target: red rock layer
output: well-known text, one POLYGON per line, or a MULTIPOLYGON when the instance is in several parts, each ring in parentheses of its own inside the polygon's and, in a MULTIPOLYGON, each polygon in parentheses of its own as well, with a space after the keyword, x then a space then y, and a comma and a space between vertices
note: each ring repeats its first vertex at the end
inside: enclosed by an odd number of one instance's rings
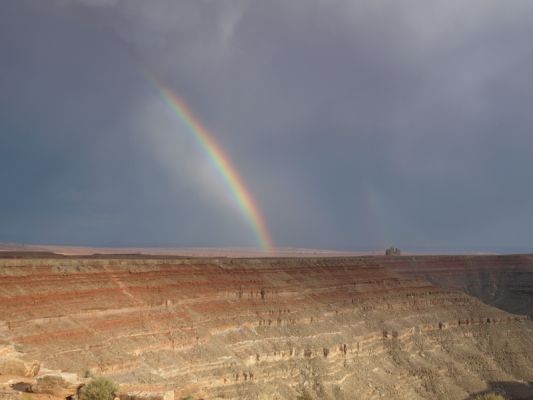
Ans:
MULTIPOLYGON (((471 258, 387 257, 304 259, 130 259, 99 259, 81 258, 0 260, 0 340, 14 345, 30 360, 39 360, 46 367, 81 373, 86 370, 113 376, 118 381, 143 389, 173 389, 179 394, 199 393, 237 398, 243 396, 240 391, 253 385, 287 386, 289 391, 310 380, 306 373, 315 360, 320 360, 323 384, 342 384, 350 375, 350 366, 362 359, 390 352, 393 346, 409 347, 419 335, 446 335, 450 332, 478 332, 499 325, 514 329, 521 324, 529 324, 524 316, 515 316, 488 306, 458 291, 440 288, 421 278, 428 271, 446 276, 465 273, 473 262, 471 258)), ((520 365, 532 360, 530 352, 516 361, 520 365)), ((499 270, 501 262, 487 263, 485 268, 499 270)))

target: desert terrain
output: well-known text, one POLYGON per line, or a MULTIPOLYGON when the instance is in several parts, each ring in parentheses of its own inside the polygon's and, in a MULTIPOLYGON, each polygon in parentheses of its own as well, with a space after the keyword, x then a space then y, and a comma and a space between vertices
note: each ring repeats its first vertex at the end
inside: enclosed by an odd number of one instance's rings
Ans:
POLYGON ((141 254, 84 256, 37 252, 0 252, 0 398, 22 399, 24 390, 31 390, 32 399, 65 398, 90 377, 103 375, 119 383, 122 399, 180 399, 190 396, 195 399, 296 399, 300 396, 317 399, 468 399, 490 390, 502 391, 508 399, 533 399, 533 255, 500 256, 465 256, 195 257, 141 254))

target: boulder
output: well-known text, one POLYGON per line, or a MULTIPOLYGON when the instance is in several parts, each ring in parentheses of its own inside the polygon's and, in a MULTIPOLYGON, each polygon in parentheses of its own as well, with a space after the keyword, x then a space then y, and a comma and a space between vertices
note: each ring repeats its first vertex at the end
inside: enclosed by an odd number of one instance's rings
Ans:
POLYGON ((5 359, 0 359, 0 375, 11 375, 29 377, 35 377, 38 373, 40 369, 40 364, 35 362, 25 362, 21 360, 14 358, 7 358, 5 359))
POLYGON ((76 390, 80 383, 77 380, 77 374, 59 373, 56 374, 48 374, 37 378, 36 384, 32 386, 32 392, 37 393, 50 394, 56 396, 65 396, 76 392, 76 390))

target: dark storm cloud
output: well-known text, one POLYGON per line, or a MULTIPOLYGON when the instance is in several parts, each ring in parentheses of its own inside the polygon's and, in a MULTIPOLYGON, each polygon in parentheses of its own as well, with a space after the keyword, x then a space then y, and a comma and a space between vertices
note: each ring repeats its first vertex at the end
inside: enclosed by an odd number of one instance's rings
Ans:
POLYGON ((261 207, 278 245, 356 249, 383 247, 390 244, 421 250, 530 250, 533 215, 533 157, 532 112, 533 80, 530 76, 533 5, 526 1, 419 2, 283 1, 153 1, 59 0, 42 2, 6 1, 0 6, 1 138, 0 176, 8 189, 0 200, 0 240, 99 244, 108 242, 197 245, 254 245, 253 235, 225 187, 185 129, 165 107, 146 74, 148 70, 183 96, 214 134, 238 168, 261 207))

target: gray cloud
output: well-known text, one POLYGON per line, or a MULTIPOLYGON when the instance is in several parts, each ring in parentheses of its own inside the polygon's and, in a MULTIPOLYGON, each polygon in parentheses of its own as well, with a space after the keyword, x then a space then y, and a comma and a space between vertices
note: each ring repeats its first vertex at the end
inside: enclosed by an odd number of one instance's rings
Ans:
POLYGON ((468 2, 377 1, 362 3, 341 0, 300 2, 236 0, 154 1, 55 0, 39 2, 3 1, 0 16, 0 177, 10 189, 0 200, 0 240, 47 242, 209 245, 255 245, 254 235, 222 181, 188 131, 162 101, 145 73, 147 69, 186 100, 231 158, 260 205, 276 242, 282 246, 358 249, 382 247, 393 243, 410 249, 524 251, 532 248, 533 186, 528 184, 533 170, 532 102, 533 82, 530 76, 533 5, 525 1, 476 0, 468 2))

